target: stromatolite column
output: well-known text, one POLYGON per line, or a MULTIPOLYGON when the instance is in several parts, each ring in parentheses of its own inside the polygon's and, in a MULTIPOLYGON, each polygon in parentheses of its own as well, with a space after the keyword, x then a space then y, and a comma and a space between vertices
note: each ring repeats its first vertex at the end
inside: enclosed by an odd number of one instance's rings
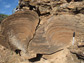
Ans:
POLYGON ((15 51, 16 50, 20 50, 26 53, 27 53, 27 50, 29 42, 33 37, 33 36, 35 33, 36 28, 39 22, 39 18, 37 13, 33 11, 17 11, 15 14, 11 15, 5 19, 3 21, 1 25, 2 29, 2 35, 4 36, 4 40, 6 41, 2 42, 2 46, 3 44, 4 46, 9 48, 15 51))

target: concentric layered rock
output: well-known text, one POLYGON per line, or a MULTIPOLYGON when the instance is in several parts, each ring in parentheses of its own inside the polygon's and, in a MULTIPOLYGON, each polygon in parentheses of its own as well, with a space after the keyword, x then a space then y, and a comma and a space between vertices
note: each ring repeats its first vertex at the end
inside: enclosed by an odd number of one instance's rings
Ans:
POLYGON ((4 20, 3 21, 1 25, 2 29, 2 34, 4 37, 5 41, 1 43, 3 44, 1 45, 3 45, 15 51, 16 50, 20 50, 26 53, 27 52, 27 48, 30 40, 32 39, 34 34, 39 21, 39 17, 38 17, 37 13, 36 13, 33 11, 21 11, 17 12, 14 14, 10 16, 4 20))
POLYGON ((51 54, 61 50, 70 46, 72 46, 77 43, 81 41, 82 40, 83 42, 83 39, 82 39, 84 36, 83 35, 84 31, 84 27, 83 23, 84 21, 80 19, 82 18, 81 17, 73 15, 61 15, 57 16, 52 16, 48 18, 50 19, 46 19, 46 22, 42 25, 40 26, 36 32, 36 34, 34 38, 30 41, 29 45, 28 49, 29 47, 29 51, 30 53, 43 54, 51 54), (80 24, 81 23, 83 24, 80 24))
POLYGON ((84 1, 82 0, 20 0, 19 5, 19 10, 12 15, 3 20, 2 25, 1 23, 0 41, 0 45, 6 46, 5 47, 10 49, 10 51, 5 55, 4 55, 5 53, 4 48, 0 49, 0 56, 1 54, 0 58, 2 58, 0 62, 2 62, 2 60, 7 63, 15 62, 18 63, 26 63, 24 62, 31 63, 57 63, 55 62, 62 63, 80 63, 80 60, 77 58, 83 58, 84 56, 84 21, 83 9, 84 7, 84 1), (19 56, 13 52, 14 53, 14 57, 11 51, 12 50, 15 51, 17 53, 19 53, 19 56), (72 3, 69 3, 73 1, 76 1, 72 3), (76 2, 78 1, 83 1, 81 2, 76 2), (40 17, 40 21, 39 23, 39 19, 40 17), (4 53, 1 52, 2 50, 4 53), (10 55, 8 56, 7 56, 8 54, 10 55), (11 52, 11 54, 8 53, 10 53, 11 52), (3 56, 5 57, 2 57, 3 56))

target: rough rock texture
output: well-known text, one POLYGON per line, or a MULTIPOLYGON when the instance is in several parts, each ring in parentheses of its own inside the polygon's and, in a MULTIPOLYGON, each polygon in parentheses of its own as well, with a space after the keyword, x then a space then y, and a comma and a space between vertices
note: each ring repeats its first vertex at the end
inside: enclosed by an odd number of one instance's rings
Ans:
POLYGON ((26 60, 22 57, 18 55, 14 52, 10 50, 9 50, 1 45, 0 46, 0 63, 31 63, 27 60, 26 60))
POLYGON ((80 63, 80 59, 79 61, 75 54, 69 53, 71 52, 67 49, 65 49, 63 50, 51 55, 45 55, 42 57, 48 59, 49 63, 80 63))
POLYGON ((5 41, 0 43, 3 43, 1 44, 8 48, 12 50, 17 51, 17 50, 20 51, 20 50, 25 53, 29 52, 27 50, 27 49, 29 41, 32 39, 35 32, 37 26, 39 22, 39 18, 37 14, 38 13, 36 13, 32 11, 21 11, 17 12, 14 14, 10 16, 4 20, 3 21, 1 25, 2 33, 2 35, 5 37, 3 37, 5 41))
POLYGON ((82 0, 20 0, 19 3, 19 10, 12 15, 7 18, 6 19, 2 21, 0 35, 0 63, 84 63, 84 1, 82 0), (27 52, 23 53, 25 51, 27 52), (39 21, 40 19, 40 23, 39 21), (22 52, 20 51, 24 51, 22 52))
POLYGON ((73 1, 69 0, 29 0, 31 1, 28 0, 24 1, 26 0, 21 0, 20 2, 24 2, 24 4, 22 3, 20 3, 19 8, 20 6, 20 10, 21 9, 25 7, 29 7, 29 9, 34 10, 36 10, 39 14, 43 15, 46 14, 44 15, 48 14, 52 14, 51 15, 55 14, 55 15, 59 14, 70 13, 75 14, 80 13, 84 13, 83 11, 84 11, 83 7, 84 9, 84 1, 80 0, 73 0, 75 1, 71 0, 73 1), (68 4, 68 2, 69 2, 69 3, 68 4))
POLYGON ((69 15, 65 14, 67 15, 63 15, 53 16, 49 17, 49 19, 46 19, 46 22, 40 26, 39 27, 37 30, 35 35, 33 39, 30 41, 28 49, 30 53, 31 50, 31 53, 47 54, 50 54, 54 52, 58 51, 62 49, 70 46, 75 44, 76 43, 77 43, 82 40, 83 42, 84 40, 81 38, 84 38, 83 32, 84 34, 83 30, 84 32, 84 24, 83 26, 84 22, 84 21, 80 19, 82 18, 83 19, 82 17, 84 17, 84 15, 79 15, 77 16, 73 15, 69 15), (80 24, 81 23, 83 24, 80 24))

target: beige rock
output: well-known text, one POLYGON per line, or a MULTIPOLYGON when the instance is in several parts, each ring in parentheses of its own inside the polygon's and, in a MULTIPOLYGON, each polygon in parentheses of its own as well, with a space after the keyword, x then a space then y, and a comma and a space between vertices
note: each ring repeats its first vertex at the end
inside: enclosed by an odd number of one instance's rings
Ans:
POLYGON ((80 62, 76 56, 77 55, 75 55, 71 53, 70 52, 68 49, 65 49, 63 50, 51 55, 44 55, 43 57, 47 59, 48 59, 49 62, 54 63, 80 63, 80 62))
MULTIPOLYGON (((10 47, 8 48, 14 51, 19 49, 20 50, 19 48, 23 49, 21 50, 23 53, 23 50, 25 54, 26 52, 26 57, 28 55, 29 56, 27 52, 28 42, 32 39, 33 35, 35 32, 35 30, 38 24, 39 20, 39 18, 36 12, 32 11, 27 11, 29 10, 25 11, 19 11, 14 14, 10 16, 2 22, 2 30, 3 28, 5 29, 1 31, 3 31, 2 33, 4 34, 1 34, 5 37, 6 37, 6 40, 4 37, 4 41, 5 40, 7 41, 1 42, 0 43, 4 43, 1 45, 5 45, 3 46, 7 47, 5 46, 10 47), (21 42, 20 44, 21 41, 24 45, 21 46, 21 42), (6 32, 6 35, 4 33, 3 32, 6 32), (10 42, 10 45, 7 43, 10 42), (24 51, 25 46, 26 48, 24 51), (10 31, 7 30, 11 29, 10 30, 10 31), (6 36, 7 36, 9 37, 7 38, 6 36), (16 33, 17 35, 14 34, 16 33), (5 27, 4 25, 5 23, 5 27), (19 45, 18 43, 19 41, 19 45), (12 21, 9 21, 10 20, 12 21), (31 28, 32 27, 34 28, 31 28), (16 37, 17 36, 17 39, 16 37), (14 42, 11 42, 12 41, 14 42)), ((23 57, 25 55, 24 53, 23 57)))

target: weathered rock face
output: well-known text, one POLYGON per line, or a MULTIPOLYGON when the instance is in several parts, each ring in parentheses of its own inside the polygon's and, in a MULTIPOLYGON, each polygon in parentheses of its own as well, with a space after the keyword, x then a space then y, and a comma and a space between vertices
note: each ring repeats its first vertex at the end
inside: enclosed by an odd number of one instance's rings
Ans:
POLYGON ((60 50, 75 44, 76 43, 77 43, 82 40, 83 42, 83 39, 82 39, 84 36, 83 35, 84 31, 83 33, 84 29, 83 20, 80 19, 83 17, 84 17, 84 16, 78 17, 81 15, 76 16, 74 15, 60 15, 58 16, 52 16, 48 18, 50 19, 46 19, 46 22, 40 26, 36 32, 36 34, 32 40, 30 41, 29 45, 28 49, 29 48, 28 50, 32 52, 31 53, 47 54, 52 54, 52 53, 60 50), (79 40, 80 38, 81 40, 79 40), (83 24, 80 24, 81 23, 83 24))
POLYGON ((4 37, 5 41, 1 43, 3 44, 1 45, 5 45, 3 46, 7 47, 12 50, 17 51, 15 50, 20 50, 24 52, 25 53, 27 53, 27 49, 29 41, 32 39, 35 32, 37 26, 39 22, 39 20, 38 16, 35 12, 31 11, 20 11, 18 12, 17 12, 14 14, 8 17, 7 19, 3 20, 2 25, 1 23, 2 30, 2 34, 4 37))
MULTIPOLYGON (((69 63, 69 62, 72 62, 72 63, 80 63, 80 60, 77 59, 77 56, 75 54, 74 55, 71 52, 76 53, 76 54, 80 54, 81 51, 81 54, 83 56, 83 52, 82 52, 84 50, 82 46, 83 46, 83 44, 81 45, 79 44, 82 47, 82 50, 80 51, 80 47, 78 51, 78 48, 77 49, 71 48, 71 49, 67 49, 67 45, 68 47, 71 46, 72 47, 72 43, 73 43, 73 32, 75 32, 75 36, 74 36, 76 41, 74 41, 75 42, 74 44, 79 45, 75 43, 80 43, 81 40, 81 43, 83 43, 83 27, 84 27, 83 21, 84 21, 83 17, 84 18, 84 15, 81 14, 75 16, 75 15, 68 15, 66 14, 66 15, 50 16, 47 18, 43 20, 43 24, 41 20, 41 25, 39 25, 38 29, 36 30, 35 36, 33 37, 33 39, 29 42, 28 50, 30 54, 34 55, 33 54, 36 55, 36 54, 43 54, 43 57, 41 57, 41 59, 39 61, 36 62, 36 61, 34 63, 52 63, 53 62, 53 63, 56 63, 57 62, 57 63, 62 63, 63 62, 63 63, 67 63, 68 62, 69 63), (76 52, 75 50, 77 50, 76 52), (51 37, 51 38, 48 38, 51 37), (59 47, 58 47, 59 44, 59 47), (73 49, 74 49, 74 52, 73 49), (54 53, 51 53, 54 52, 54 53), (63 32, 61 33, 61 32, 63 32), (70 37, 68 38, 68 37, 70 37), (66 39, 68 39, 66 40, 66 39), (57 40, 59 40, 57 41, 57 40), (55 45, 53 46, 53 45, 55 45), (72 51, 70 52, 70 51, 72 51), (74 59, 72 60, 72 59, 74 59), (67 17, 68 17, 68 18, 67 17), (45 21, 45 22, 44 22, 45 21), (65 33, 66 32, 66 33, 65 33), (66 48, 66 49, 65 48, 66 48), (45 54, 45 55, 44 55, 45 54), (48 55, 49 54, 49 55, 48 55), (46 60, 45 59, 46 59, 46 60)), ((21 57, 21 56, 18 56, 18 55, 14 54, 14 56, 8 53, 5 56, 3 56, 4 59, 2 59, 4 61, 4 63, 7 63, 8 62, 9 63, 15 62, 15 63, 22 63, 22 62, 25 63, 26 61, 27 63, 32 63, 32 61, 30 62, 26 60, 23 60, 21 57), (11 55, 7 57, 8 54, 11 55), (9 58, 9 60, 6 59, 9 58), (5 58, 6 56, 7 58, 5 58), (6 62, 6 60, 8 61, 6 62), (17 57, 17 58, 16 57, 17 57), (16 59, 15 58, 16 58, 16 59)), ((7 26, 10 26, 5 24, 5 22, 8 23, 5 21, 2 22, 2 25, 4 23, 4 25, 3 28, 5 28, 5 25, 7 26)), ((4 53, 5 54, 4 50, 2 50, 4 53)), ((30 23, 30 21, 28 21, 28 23, 30 23)), ((8 51, 10 52, 8 49, 6 52, 8 51)), ((0 53, 2 56, 3 54, 0 53)), ((13 24, 16 24, 13 22, 13 24)), ((25 27, 23 29, 24 30, 25 27)), ((30 28, 28 28, 29 30, 30 28)), ((4 31, 4 29, 2 29, 4 31)), ((15 31, 17 31, 17 29, 15 31)), ((23 37, 23 35, 21 37, 23 37)), ((30 36, 29 34, 28 36, 30 36)), ((36 57, 38 59, 38 57, 36 57)), ((7 19, 4 19, 7 20, 7 19)), ((30 26, 29 24, 28 25, 30 26)), ((22 43, 23 46, 23 43, 22 43)), ((10 21, 9 22, 10 23, 10 21)), ((21 23, 21 21, 20 22, 21 23)), ((19 24, 17 23, 17 24, 19 24)), ((18 28, 16 27, 16 28, 18 28)), ((8 28, 8 29, 10 29, 8 28)), ((32 28, 32 29, 34 29, 32 28)), ((19 31, 19 32, 21 32, 19 31)), ((7 36, 5 35, 5 36, 7 36)), ((18 13, 19 13, 19 12, 18 13)), ((15 14, 14 15, 15 15, 15 14)), ((25 17, 25 16, 24 16, 25 17)), ((18 20, 19 21, 19 20, 18 20)), ((17 21, 16 21, 17 22, 17 21)), ((27 22, 26 22, 27 23, 27 22)), ((12 26, 11 26, 12 27, 12 26)), ((13 29, 13 28, 12 28, 13 29)), ((26 34, 27 35, 27 34, 26 34)), ((15 45, 14 45, 15 46, 15 45)), ((73 45, 74 46, 74 45, 73 45)), ((18 46, 19 47, 19 46, 18 46)), ((14 47, 15 48, 15 47, 14 47)), ((2 58, 2 57, 1 58, 2 58)))
POLYGON ((3 21, 1 25, 1 29, 2 29, 0 33, 0 44, 2 44, 3 46, 0 45, 0 63, 84 63, 84 61, 81 59, 84 59, 84 39, 84 17, 83 13, 84 14, 83 10, 84 6, 84 1, 80 0, 20 0, 19 4, 19 8, 20 10, 16 12, 15 13, 4 20, 3 21), (19 55, 14 53, 13 51, 10 51, 13 50, 17 53, 17 51, 21 53, 19 55), (4 46, 6 47, 4 51, 4 46), (7 48, 11 49, 9 51, 7 48), (39 23, 39 19, 40 17, 40 21, 39 23))
POLYGON ((0 46, 0 63, 29 63, 28 60, 24 60, 23 58, 16 54, 12 51, 6 48, 1 45, 0 46))
MULTIPOLYGON (((48 63, 80 63, 80 59, 79 61, 75 54, 71 54, 69 50, 67 49, 65 49, 63 50, 51 55, 45 55, 42 57, 48 59, 49 62, 48 63)), ((45 61, 47 62, 47 60, 45 61)))
POLYGON ((83 6, 84 2, 83 0, 25 0, 27 1, 24 0, 20 1, 25 3, 26 4, 20 3, 19 7, 20 5, 21 7, 22 8, 27 7, 32 10, 36 10, 40 15, 43 15, 46 14, 44 15, 49 14, 53 15, 54 13, 54 15, 68 13, 76 14, 79 13, 83 13, 84 4, 83 6), (68 3, 68 2, 72 2, 72 3, 68 3), (81 3, 81 1, 82 1, 82 2, 81 3), (73 3, 73 2, 74 2, 75 3, 73 3))

